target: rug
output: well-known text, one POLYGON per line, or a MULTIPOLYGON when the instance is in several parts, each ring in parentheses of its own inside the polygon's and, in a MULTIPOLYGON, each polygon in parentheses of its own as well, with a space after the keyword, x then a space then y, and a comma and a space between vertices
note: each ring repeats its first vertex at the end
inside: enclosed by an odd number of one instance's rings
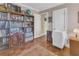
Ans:
POLYGON ((21 54, 18 55, 20 56, 57 56, 52 52, 51 52, 45 48, 39 45, 36 45, 34 46, 28 50, 24 50, 21 54))

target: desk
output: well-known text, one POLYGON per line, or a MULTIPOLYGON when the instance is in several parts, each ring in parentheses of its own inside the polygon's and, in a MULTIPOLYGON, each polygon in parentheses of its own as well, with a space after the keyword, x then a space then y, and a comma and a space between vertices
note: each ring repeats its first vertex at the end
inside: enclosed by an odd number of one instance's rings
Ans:
POLYGON ((79 56, 79 39, 78 39, 75 37, 70 37, 70 55, 73 56, 79 56))

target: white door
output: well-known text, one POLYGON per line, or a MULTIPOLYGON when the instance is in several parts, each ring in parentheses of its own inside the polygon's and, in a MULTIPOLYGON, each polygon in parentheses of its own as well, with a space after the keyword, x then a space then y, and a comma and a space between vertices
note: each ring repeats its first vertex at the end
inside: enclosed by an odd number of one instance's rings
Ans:
POLYGON ((53 29, 56 30, 65 30, 65 10, 63 9, 59 10, 57 10, 53 12, 53 29))
MULTIPOLYGON (((67 12, 66 14, 66 9, 62 9, 54 11, 53 12, 53 45, 57 47, 62 49, 64 47, 65 41, 65 36, 64 31, 66 34, 66 31, 65 31, 67 28, 67 24, 66 20, 68 20, 66 18, 67 14, 66 16, 67 12)), ((66 37, 67 37, 67 36, 66 35, 66 37)))

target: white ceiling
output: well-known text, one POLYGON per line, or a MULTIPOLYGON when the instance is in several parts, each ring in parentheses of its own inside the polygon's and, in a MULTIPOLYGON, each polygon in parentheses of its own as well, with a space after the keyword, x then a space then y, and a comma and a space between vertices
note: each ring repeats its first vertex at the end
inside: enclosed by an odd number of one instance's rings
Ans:
POLYGON ((23 3, 21 4, 31 8, 32 9, 38 11, 38 12, 41 11, 48 9, 52 7, 55 7, 64 3, 23 3))

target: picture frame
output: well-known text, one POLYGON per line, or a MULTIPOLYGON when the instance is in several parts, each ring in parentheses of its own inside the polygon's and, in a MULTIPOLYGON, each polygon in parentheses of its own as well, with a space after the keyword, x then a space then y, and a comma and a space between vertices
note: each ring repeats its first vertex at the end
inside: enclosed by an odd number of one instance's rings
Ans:
POLYGON ((48 17, 48 22, 52 22, 52 17, 48 17))

